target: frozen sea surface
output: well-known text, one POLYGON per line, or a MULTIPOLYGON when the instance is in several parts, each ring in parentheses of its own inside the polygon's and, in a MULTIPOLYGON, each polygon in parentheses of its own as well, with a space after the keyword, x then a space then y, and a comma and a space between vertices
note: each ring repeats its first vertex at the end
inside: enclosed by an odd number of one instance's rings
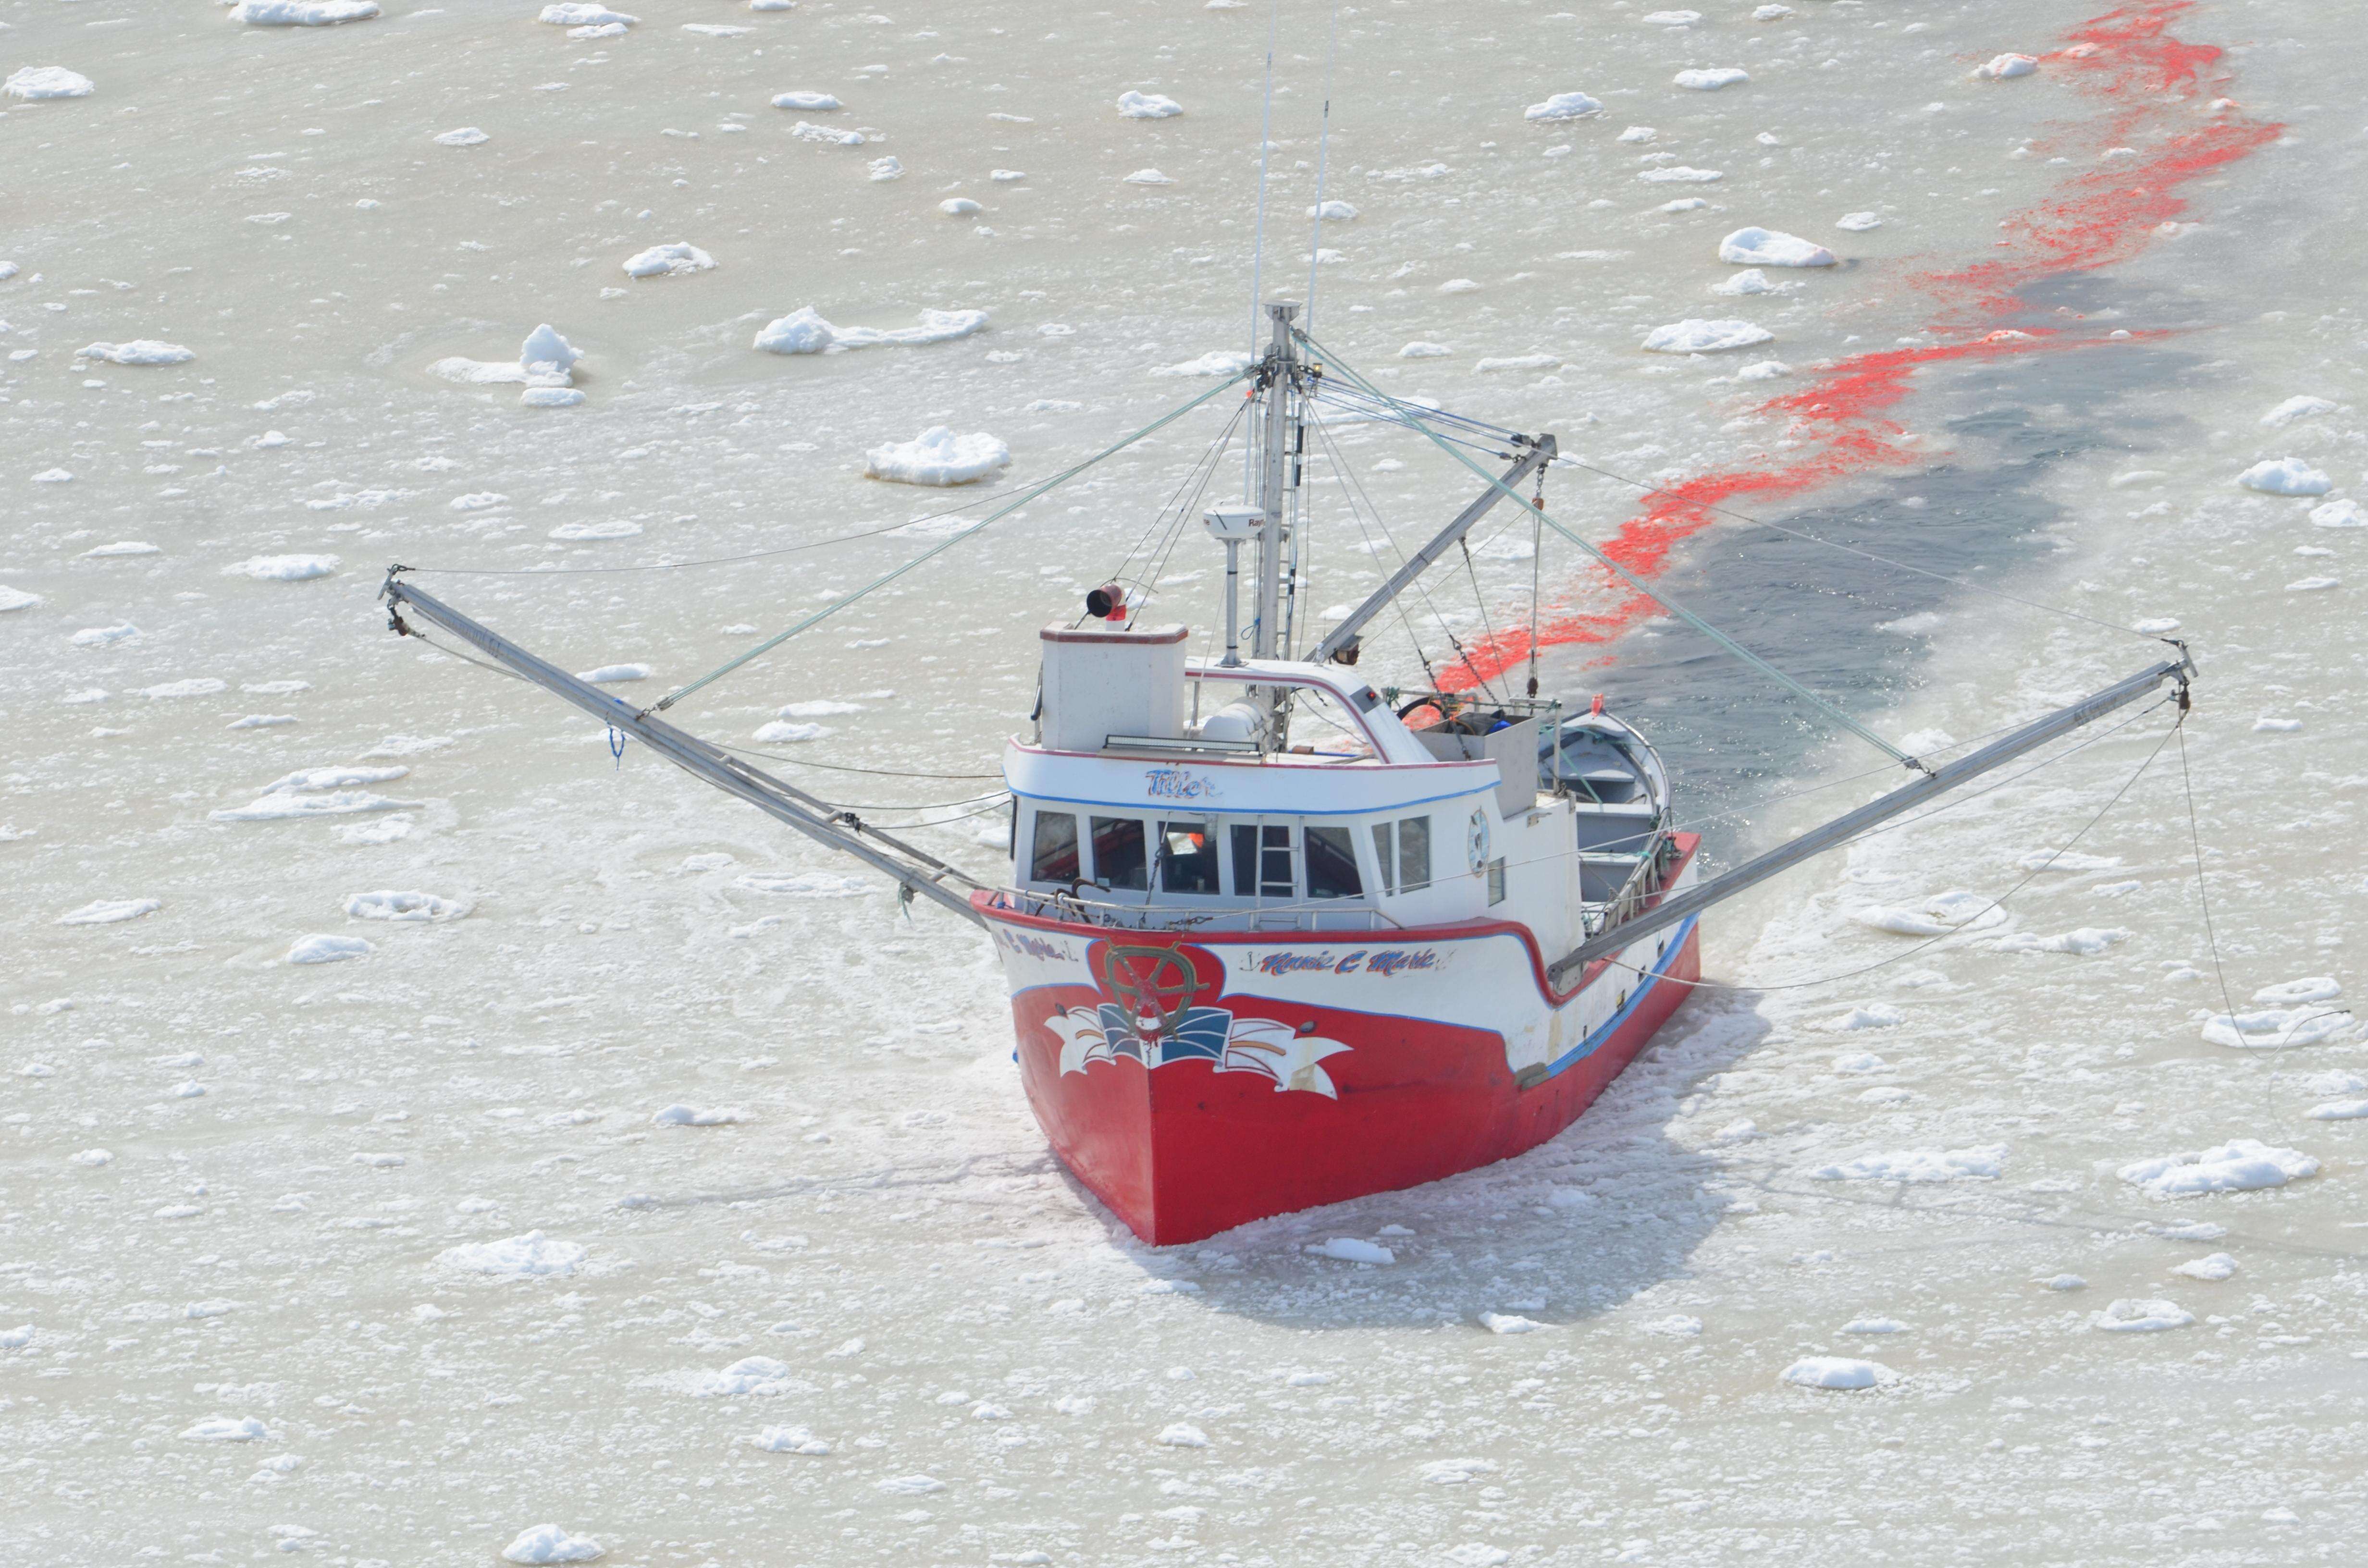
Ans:
MULTIPOLYGON (((1757 650, 1919 750, 1966 742, 2138 667, 2171 622, 2205 665, 2182 748, 2153 711, 2052 766, 1763 889, 1709 923, 1708 989, 1571 1132, 1508 1165, 1151 1253, 1052 1163, 1018 1093, 999 974, 984 945, 516 684, 387 631, 372 597, 386 562, 503 573, 419 580, 569 669, 645 668, 654 697, 942 537, 954 494, 865 480, 865 454, 937 426, 995 433, 1017 479, 1053 472, 1205 386, 1246 348, 1266 13, 1255 6, 715 9, 660 5, 578 39, 519 8, 421 7, 335 27, 240 27, 220 10, 6 3, 5 65, 73 72, 88 96, 2 99, 13 184, 0 261, 0 1562, 490 1562, 1403 1564, 2067 1560, 2138 1566, 2344 1561, 2368 1521, 2357 1485, 2368 1350, 2360 1181, 2368 1049, 2342 1019, 2363 906, 2356 498, 2368 472, 2362 285, 2341 266, 2367 143, 2328 65, 2359 51, 2343 7, 2202 3, 2088 26, 2061 6, 1344 9, 1324 197, 1357 212, 1312 234, 1326 10, 1282 11, 1265 281, 1300 295, 1319 245, 1315 335, 1385 388, 1564 440, 1548 506, 1757 650), (500 363, 544 323, 581 352, 564 408, 436 374, 439 360, 500 363), (985 311, 982 330, 871 354, 768 354, 752 338, 804 306, 846 335, 985 311), (1804 237, 1836 255, 1767 294, 1715 300, 1721 240, 1747 227, 1804 237), (1752 525, 1753 517, 2093 617, 2072 623, 1752 525), (1735 355, 1644 353, 1655 327, 1735 316, 1775 338, 1735 355), (2274 1001, 2313 1043, 2231 1050, 2205 1025, 2274 1001), (584 569, 735 555, 878 530, 861 543, 717 569, 632 575, 584 569), (2123 1170, 2213 1153, 2261 1182, 2135 1184, 2123 1170), (2226 988, 2198 917, 2181 756, 2192 770, 2226 988), (2328 479, 2326 494, 2264 494, 2235 476, 2288 459, 2328 479), (2016 886, 2002 915, 1881 929, 1863 912, 1978 909, 2016 886), (1636 488, 1692 483, 1721 510, 1673 521, 1636 488), (828 140, 801 138, 779 95, 828 92, 828 140), (627 261, 679 244, 715 266, 635 280, 627 261)), ((1101 580, 1227 416, 1212 406, 681 707, 693 728, 790 756, 954 778, 783 771, 985 870, 1001 849, 986 772, 1033 700, 1035 631, 1101 580)), ((1482 651, 1547 600, 1542 683, 1646 722, 1722 861, 1867 795, 1898 774, 1668 621, 1630 616, 1565 550, 1499 517, 1433 594, 1458 641, 1482 651)), ((1337 448, 1399 539, 1430 530, 1473 486, 1399 432, 1344 425, 1312 465, 1316 605, 1352 601, 1388 569, 1338 531, 1337 448)), ((1188 540, 1156 604, 1206 632, 1218 560, 1188 540)), ((1376 633, 1364 665, 1383 683, 1422 678, 1410 646, 1376 633)))

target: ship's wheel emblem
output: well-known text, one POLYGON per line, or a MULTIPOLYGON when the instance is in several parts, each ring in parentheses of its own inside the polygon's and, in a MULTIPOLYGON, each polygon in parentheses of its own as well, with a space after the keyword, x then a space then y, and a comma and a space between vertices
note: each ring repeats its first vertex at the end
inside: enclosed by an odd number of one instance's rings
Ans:
POLYGON ((1102 975, 1108 993, 1116 997, 1135 1037, 1149 1041, 1174 1034, 1190 1011, 1201 986, 1190 962, 1171 947, 1124 947, 1113 945, 1103 950, 1102 975))

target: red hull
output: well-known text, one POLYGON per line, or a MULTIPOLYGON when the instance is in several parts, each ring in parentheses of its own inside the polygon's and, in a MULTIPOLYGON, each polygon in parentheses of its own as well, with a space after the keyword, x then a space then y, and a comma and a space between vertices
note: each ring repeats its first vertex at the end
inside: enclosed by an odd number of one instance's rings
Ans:
MULTIPOLYGON (((1321 1062, 1319 1092, 1287 1092, 1273 1075, 1221 1067, 1218 1060, 1169 1058, 1153 1069, 1133 1055, 1066 1063, 1055 1016, 1109 997, 1078 984, 1053 983, 1017 987, 1013 1006, 1023 1084, 1037 1118, 1060 1158, 1138 1236, 1157 1246, 1193 1242, 1252 1220, 1426 1182, 1508 1158, 1558 1134, 1589 1106, 1679 1005, 1699 971, 1698 934, 1689 922, 1647 983, 1554 1070, 1531 1068, 1524 1089, 1508 1067, 1505 1034, 1423 1017, 1325 1006, 1316 1001, 1233 990, 1242 973, 1224 967, 1229 946, 1256 939, 1129 932, 1130 949, 1168 949, 1197 961, 1215 1001, 1239 1020, 1279 1020, 1284 1032, 1345 1047, 1321 1062)), ((1064 940, 1083 947, 1109 933, 1024 920, 1007 942, 1064 940)), ((1399 940, 1456 946, 1472 932, 1401 933, 1399 940)), ((1537 985, 1531 1016, 1548 1015, 1557 1001, 1537 985)), ((1589 983, 1618 987, 1619 975, 1597 973, 1589 983)))

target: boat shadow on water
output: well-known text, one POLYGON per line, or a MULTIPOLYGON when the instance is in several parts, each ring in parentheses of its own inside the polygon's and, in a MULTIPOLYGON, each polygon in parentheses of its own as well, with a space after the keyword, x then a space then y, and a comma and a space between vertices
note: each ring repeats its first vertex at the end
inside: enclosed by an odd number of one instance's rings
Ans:
POLYGON ((1196 1293, 1210 1309, 1301 1330, 1482 1324, 1485 1316, 1526 1319, 1541 1327, 1582 1323, 1689 1270, 1688 1259, 1731 1206, 1710 1128, 1691 1128, 1693 1085, 1748 1055, 1770 1031, 1750 992, 1703 994, 1691 1000, 1589 1109, 1562 1133, 1518 1156, 1420 1186, 1256 1221, 1188 1245, 1156 1249, 1140 1243, 1065 1170, 1061 1176, 1145 1275, 1144 1290, 1196 1293))

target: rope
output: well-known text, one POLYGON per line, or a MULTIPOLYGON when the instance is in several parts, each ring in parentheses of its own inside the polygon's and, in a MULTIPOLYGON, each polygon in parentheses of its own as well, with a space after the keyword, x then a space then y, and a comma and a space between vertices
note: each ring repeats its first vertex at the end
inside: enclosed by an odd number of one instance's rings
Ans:
MULTIPOLYGON (((1907 767, 1929 773, 1920 762, 1897 748, 1839 708, 1671 599, 1647 585, 1642 578, 1540 508, 1536 516, 1642 596, 1661 606, 1669 614, 1802 698, 1844 728, 1907 767)), ((1519 504, 1522 498, 1503 482, 1424 426, 1417 428, 1489 484, 1519 504)), ((1377 397, 1385 397, 1329 351, 1308 340, 1308 347, 1323 356, 1335 371, 1345 376, 1377 397)))
POLYGON ((2180 755, 2185 800, 2190 818, 2192 841, 2195 862, 2199 903, 2217 984, 2221 992, 2232 1031, 2236 1029, 2236 1013, 2217 944, 2210 910, 2199 824, 2192 789, 2192 775, 2183 738, 2184 711, 2180 725, 2180 755))
POLYGON ((860 600, 959 543, 964 542, 994 523, 1099 462, 1137 442, 1221 394, 1248 373, 1244 371, 1232 374, 1209 390, 1126 437, 1045 481, 1030 487, 1013 500, 887 573, 791 625, 788 629, 659 699, 649 711, 663 710, 689 694, 737 669, 860 600))

